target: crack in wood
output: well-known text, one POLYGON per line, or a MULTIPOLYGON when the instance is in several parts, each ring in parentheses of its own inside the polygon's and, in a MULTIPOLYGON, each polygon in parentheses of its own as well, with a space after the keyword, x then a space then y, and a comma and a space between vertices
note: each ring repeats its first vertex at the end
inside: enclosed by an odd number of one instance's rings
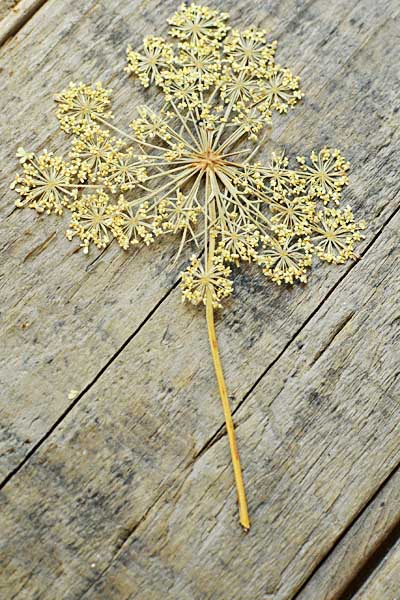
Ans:
MULTIPOLYGON (((122 553, 124 548, 132 537, 141 524, 145 522, 148 516, 152 510, 167 493, 170 488, 166 485, 139 519, 135 523, 133 526, 127 526, 121 529, 121 533, 115 546, 115 549, 110 559, 107 564, 90 584, 88 588, 84 591, 80 597, 80 600, 83 600, 86 595, 90 592, 103 577, 122 553)), ((175 500, 179 495, 185 483, 189 472, 180 484, 178 488, 173 495, 171 499, 175 500)))
POLYGON ((8 16, 4 18, 0 25, 0 47, 17 34, 46 2, 48 0, 21 0, 14 9, 11 10, 8 16))
POLYGON ((341 319, 332 332, 328 339, 324 344, 322 348, 317 352, 315 356, 311 361, 310 368, 319 360, 332 344, 336 338, 352 319, 355 313, 356 312, 352 311, 347 315, 345 315, 343 319, 341 319))
MULTIPOLYGON (((360 589, 372 575, 385 558, 389 552, 397 543, 400 539, 400 518, 381 542, 367 557, 353 577, 335 597, 338 600, 350 600, 360 589)), ((373 503, 389 482, 396 474, 400 469, 400 462, 389 474, 366 503, 360 509, 349 524, 346 526, 325 555, 318 563, 294 595, 291 600, 296 600, 313 578, 318 571, 332 554, 341 541, 347 536, 356 523, 373 503)))
POLYGON ((90 272, 92 271, 94 266, 103 256, 113 243, 115 239, 112 239, 101 251, 94 259, 89 262, 85 269, 86 272, 90 272))
POLYGON ((140 525, 144 522, 152 509, 157 503, 161 497, 166 493, 164 489, 155 499, 142 516, 131 528, 127 527, 123 529, 123 533, 119 537, 117 542, 115 551, 105 567, 95 577, 86 590, 85 589, 81 596, 81 600, 90 592, 103 577, 121 553, 122 553, 123 549, 128 541, 132 536, 140 525))
POLYGON ((0 484, 0 490, 11 480, 30 459, 52 434, 79 402, 84 395, 88 392, 132 340, 140 331, 144 327, 147 322, 156 312, 173 291, 179 284, 180 278, 174 284, 162 297, 146 316, 146 317, 100 370, 84 389, 79 393, 73 401, 64 411, 49 429, 29 451, 21 462, 11 471, 8 474, 0 484))
POLYGON ((31 250, 23 259, 22 262, 24 263, 29 259, 37 257, 40 253, 46 249, 53 239, 57 236, 57 232, 55 231, 54 231, 42 242, 31 250))
MULTIPOLYGON (((321 301, 286 344, 281 351, 275 358, 266 368, 244 395, 242 399, 232 411, 233 415, 237 413, 261 381, 281 358, 308 324, 320 310, 325 303, 356 265, 358 263, 354 261, 339 279, 332 287, 321 301)), ((207 451, 225 435, 225 426, 223 423, 206 442, 197 453, 195 458, 199 457, 207 451)), ((388 218, 369 243, 361 254, 361 258, 365 256, 381 235, 386 227, 399 212, 400 206, 398 206, 392 214, 388 218)), ((350 319, 343 323, 343 328, 350 319)), ((333 338, 328 344, 333 341, 333 338)))

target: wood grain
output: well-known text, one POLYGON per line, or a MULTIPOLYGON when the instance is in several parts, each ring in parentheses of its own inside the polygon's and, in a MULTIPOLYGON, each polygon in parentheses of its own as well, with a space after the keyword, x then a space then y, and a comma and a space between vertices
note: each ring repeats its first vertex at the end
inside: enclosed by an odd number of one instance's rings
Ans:
POLYGON ((366 583, 360 591, 354 596, 354 600, 376 600, 378 599, 397 600, 399 596, 400 584, 400 571, 399 567, 400 561, 400 544, 397 544, 388 555, 386 559, 379 568, 366 583))
MULTIPOLYGON (((235 529, 235 512, 230 505, 234 498, 225 440, 220 440, 192 464, 178 466, 181 475, 169 472, 164 494, 139 520, 131 521, 132 530, 127 542, 109 561, 102 563, 103 573, 84 598, 137 597, 145 590, 149 598, 156 598, 164 588, 166 598, 257 598, 290 599, 346 526, 360 511, 385 476, 398 464, 400 456, 397 363, 393 350, 398 331, 393 321, 399 310, 391 302, 398 293, 400 278, 390 268, 396 264, 398 217, 381 239, 379 245, 336 290, 299 336, 296 343, 272 368, 237 413, 238 435, 246 468, 244 475, 250 490, 250 510, 254 527, 247 538, 235 529), (361 299, 354 283, 360 278, 371 281, 361 299), (382 288, 377 287, 383 264, 389 273, 382 288), (381 342, 379 348, 375 343, 378 330, 381 342)), ((124 368, 116 365, 115 379, 124 368)), ((163 468, 164 460, 157 465, 158 472, 163 468)))
MULTIPOLYGON (((347 590, 351 589, 353 582, 364 577, 364 573, 368 575, 374 555, 379 553, 381 547, 386 545, 386 542, 398 525, 400 517, 400 469, 396 471, 345 535, 314 574, 309 582, 295 599, 298 600, 344 600, 348 597, 347 590)), ((374 596, 374 600, 387 597, 383 594, 374 596)), ((400 581, 398 581, 396 591, 400 592, 400 581)))
POLYGON ((168 292, 176 279, 183 263, 171 264, 176 249, 167 240, 151 249, 141 248, 127 254, 112 245, 104 254, 85 257, 64 238, 66 223, 53 218, 39 217, 32 211, 13 210, 14 197, 7 188, 17 166, 14 156, 16 148, 21 143, 30 148, 66 149, 67 145, 63 136, 56 133, 57 123, 54 114, 53 93, 67 85, 72 77, 86 80, 102 78, 105 82, 124 89, 117 97, 116 108, 126 123, 136 103, 143 102, 143 96, 133 96, 132 86, 123 74, 126 44, 136 35, 138 39, 152 30, 146 22, 147 9, 138 7, 142 14, 141 20, 136 18, 125 2, 120 2, 107 12, 96 2, 80 3, 51 2, 43 9, 47 18, 33 19, 3 51, 3 77, 9 83, 1 100, 3 113, 12 112, 9 123, 3 125, 3 144, 0 151, 4 175, 2 191, 7 199, 1 206, 2 273, 1 284, 2 310, 1 335, 4 340, 0 360, 5 401, 1 406, 1 473, 6 476, 21 460, 71 403, 67 396, 72 389, 82 391, 168 292), (124 19, 124 12, 130 14, 130 30, 124 19), (99 35, 103 35, 100 49, 96 45, 99 35))
POLYGON ((19 31, 28 21, 34 14, 38 10, 42 7, 46 0, 27 0, 15 1, 11 0, 6 2, 3 1, 3 6, 0 6, 0 46, 2 45, 19 31))
POLYGON ((279 361, 272 367, 236 414, 253 527, 246 537, 237 525, 234 492, 226 442, 224 437, 195 460, 196 438, 210 420, 208 413, 215 400, 209 374, 210 360, 205 358, 201 364, 185 359, 184 338, 195 339, 199 319, 185 320, 185 308, 176 311, 176 323, 158 318, 150 319, 133 344, 128 346, 46 443, 3 491, 4 574, 11 590, 18 589, 25 580, 24 592, 44 599, 57 597, 68 591, 67 598, 156 598, 179 599, 225 598, 290 599, 400 459, 397 358, 392 350, 398 337, 399 279, 397 251, 399 216, 384 231, 374 247, 339 286, 279 361), (162 345, 154 347, 155 332, 164 332, 162 345), (156 363, 163 365, 157 382, 153 375, 156 363), (364 281, 363 295, 355 283, 364 281), (185 324, 184 334, 177 324, 185 324))
MULTIPOLYGON (((346 196, 359 214, 370 221, 362 262, 340 268, 319 267, 307 287, 276 289, 252 269, 235 275, 236 297, 220 316, 218 328, 227 380, 239 421, 238 431, 254 522, 252 533, 245 538, 236 527, 235 505, 226 439, 210 442, 222 424, 202 312, 180 304, 178 291, 172 288, 181 266, 172 266, 173 243, 125 255, 112 246, 91 264, 62 238, 61 223, 16 210, 3 221, 3 335, 7 350, 0 363, 6 401, 2 406, 4 475, 16 467, 40 438, 45 441, 3 490, 3 593, 18 598, 119 598, 214 599, 290 600, 399 460, 396 360, 393 350, 398 330, 397 216, 390 219, 397 209, 399 145, 397 115, 396 44, 396 3, 317 2, 274 2, 261 10, 253 2, 221 3, 238 22, 274 27, 281 44, 279 58, 300 72, 308 99, 286 119, 278 120, 270 147, 285 145, 292 156, 327 143, 341 147, 353 162, 353 186, 346 196), (84 391, 112 357, 116 357, 49 437, 47 431, 69 406, 68 390, 84 391)), ((32 146, 66 147, 48 116, 51 92, 65 86, 72 74, 82 80, 93 72, 116 89, 116 111, 127 122, 132 111, 134 85, 121 77, 125 44, 153 31, 172 10, 173 3, 142 2, 134 12, 130 2, 70 2, 67 7, 57 0, 46 4, 41 20, 31 19, 2 55, 6 75, 20 64, 0 102, 16 108, 6 127, 1 159, 10 177, 15 165, 11 150, 24 139, 32 146)), ((3 215, 10 214, 10 204, 2 203, 3 215)))
MULTIPOLYGON (((15 211, 1 222, 2 256, 2 334, 7 352, 0 358, 7 402, 2 404, 1 469, 4 476, 17 467, 32 447, 40 440, 69 405, 68 396, 71 389, 83 391, 170 290, 182 266, 170 264, 177 247, 171 239, 151 248, 125 254, 113 246, 92 263, 63 238, 65 223, 27 211, 15 211), (43 251, 39 251, 55 231, 56 235, 43 251)), ((394 91, 385 84, 392 68, 395 83, 394 48, 384 48, 382 27, 391 11, 391 2, 382 10, 367 2, 345 11, 346 3, 333 7, 327 1, 295 9, 292 2, 272 4, 263 22, 251 2, 232 14, 237 21, 255 22, 270 28, 275 25, 281 44, 279 57, 301 73, 308 98, 288 119, 278 119, 271 146, 286 146, 291 157, 328 142, 341 147, 353 162, 353 185, 347 196, 361 217, 370 218, 370 239, 393 211, 398 184, 394 168, 398 153, 395 107, 391 100, 394 91), (372 65, 384 62, 389 68, 372 76, 372 65), (353 114, 356 105, 370 116, 355 121, 353 114), (301 27, 294 26, 300 16, 301 27), (341 85, 346 72, 346 85, 341 85)), ((138 14, 122 1, 111 6, 93 2, 64 4, 56 1, 43 8, 47 17, 26 25, 4 54, 4 76, 12 78, 0 100, 5 111, 15 107, 3 134, 4 144, 0 150, 5 176, 2 184, 6 199, 0 208, 4 215, 10 214, 13 197, 6 187, 15 169, 14 150, 23 140, 28 148, 65 148, 64 136, 56 135, 56 120, 48 117, 53 109, 52 93, 66 85, 72 76, 82 80, 101 77, 115 89, 116 111, 126 124, 135 104, 143 100, 142 91, 133 97, 134 85, 122 75, 126 42, 138 39, 155 28, 148 16, 154 14, 156 4, 138 4, 138 14), (40 80, 30 75, 35 72, 41 73, 40 80), (37 44, 36 53, 28 50, 37 44)), ((237 297, 222 317, 231 331, 223 340, 227 356, 252 348, 252 360, 243 362, 239 389, 230 392, 241 396, 257 378, 267 356, 272 361, 291 339, 293 335, 349 267, 335 268, 320 267, 308 287, 282 291, 267 283, 255 269, 236 275, 237 297), (268 329, 253 321, 253 313, 268 320, 275 306, 282 307, 268 329)), ((173 7, 166 2, 157 13, 163 22, 173 7)), ((210 417, 219 416, 219 405, 210 417)))

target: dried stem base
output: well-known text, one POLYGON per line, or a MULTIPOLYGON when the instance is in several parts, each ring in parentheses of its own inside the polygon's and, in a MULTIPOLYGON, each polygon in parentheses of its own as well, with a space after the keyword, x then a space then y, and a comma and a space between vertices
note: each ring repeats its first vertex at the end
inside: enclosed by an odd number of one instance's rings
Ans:
POLYGON ((250 523, 246 497, 240 461, 230 406, 219 353, 214 322, 214 314, 212 301, 209 293, 206 300, 206 313, 209 339, 211 350, 218 386, 223 408, 230 449, 237 492, 238 498, 240 523, 246 532, 250 529, 250 523))

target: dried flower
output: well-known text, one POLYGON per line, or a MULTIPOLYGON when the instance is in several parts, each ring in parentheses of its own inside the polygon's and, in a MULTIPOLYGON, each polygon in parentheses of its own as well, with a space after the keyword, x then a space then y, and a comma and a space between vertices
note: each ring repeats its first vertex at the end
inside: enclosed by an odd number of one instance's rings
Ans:
POLYGON ((321 259, 331 263, 339 264, 355 258, 354 251, 354 246, 357 241, 361 240, 363 236, 359 232, 367 227, 363 221, 355 222, 353 214, 350 208, 346 207, 345 209, 331 209, 327 208, 323 211, 319 211, 315 217, 312 229, 312 239, 316 246, 316 253, 321 259))
POLYGON ((224 265, 223 259, 218 256, 214 256, 211 262, 205 265, 195 256, 193 256, 190 265, 182 274, 182 288, 184 297, 194 304, 202 303, 206 305, 208 294, 214 307, 220 307, 222 300, 230 295, 233 292, 232 283, 229 278, 231 271, 230 267, 224 265))
POLYGON ((55 94, 55 99, 59 106, 56 114, 59 120, 61 128, 68 133, 73 132, 79 133, 82 127, 86 127, 95 124, 97 118, 101 117, 107 119, 113 117, 110 109, 109 111, 111 90, 104 89, 101 83, 97 82, 94 86, 88 85, 81 83, 77 84, 71 83, 68 89, 59 94, 55 94))
POLYGON ((161 70, 166 68, 172 63, 173 57, 173 50, 171 45, 165 42, 163 38, 153 36, 149 36, 144 39, 142 53, 132 50, 131 46, 128 46, 127 55, 128 66, 126 67, 126 71, 137 76, 144 87, 148 87, 152 82, 159 83, 161 80, 161 70))
POLYGON ((12 189, 16 190, 21 197, 16 203, 17 207, 29 206, 39 212, 53 212, 60 215, 66 205, 75 199, 77 192, 72 182, 72 174, 71 167, 61 158, 45 150, 43 154, 39 156, 26 152, 20 147, 17 154, 23 166, 23 174, 18 174, 11 185, 12 189))
POLYGON ((348 178, 347 173, 350 167, 350 165, 341 154, 339 150, 332 150, 325 148, 318 153, 312 152, 310 157, 312 165, 306 164, 305 157, 299 157, 297 159, 301 166, 301 170, 306 174, 306 178, 310 195, 320 197, 325 204, 331 200, 339 205, 340 195, 343 187, 348 184, 348 178))
POLYGON ((147 106, 140 107, 127 133, 111 123, 110 91, 97 84, 73 83, 56 97, 60 127, 74 136, 68 162, 48 152, 38 156, 19 148, 17 154, 23 169, 12 184, 20 198, 16 204, 59 214, 66 208, 72 213, 67 239, 78 238, 85 253, 93 245, 102 250, 114 239, 125 250, 140 242, 150 245, 161 235, 172 234, 179 236, 177 257, 187 243, 193 242, 199 251, 182 274, 181 285, 183 299, 196 304, 205 303, 211 350, 226 420, 238 493, 241 524, 248 529, 249 521, 231 414, 216 341, 213 312, 233 292, 231 267, 244 261, 257 263, 268 278, 279 285, 306 281, 314 255, 333 264, 355 258, 354 247, 365 224, 355 222, 350 208, 324 208, 329 202, 339 205, 344 186, 348 184, 349 164, 337 149, 325 148, 312 152, 309 160, 298 156, 298 166, 292 169, 284 153, 273 154, 268 164, 253 161, 260 145, 252 145, 270 128, 272 112, 285 113, 303 97, 298 78, 287 68, 275 63, 276 41, 267 39, 267 32, 252 27, 242 31, 228 28, 226 13, 195 4, 183 4, 169 20, 170 34, 177 42, 154 36, 146 37, 140 51, 128 47, 126 72, 137 77, 144 87, 155 85, 163 95, 163 108, 158 112, 147 106))
POLYGON ((183 2, 179 9, 167 22, 172 26, 169 32, 171 36, 175 37, 182 41, 187 42, 195 46, 204 43, 217 45, 218 42, 225 37, 229 28, 225 25, 225 21, 229 18, 228 14, 202 6, 193 3, 187 7, 183 2))

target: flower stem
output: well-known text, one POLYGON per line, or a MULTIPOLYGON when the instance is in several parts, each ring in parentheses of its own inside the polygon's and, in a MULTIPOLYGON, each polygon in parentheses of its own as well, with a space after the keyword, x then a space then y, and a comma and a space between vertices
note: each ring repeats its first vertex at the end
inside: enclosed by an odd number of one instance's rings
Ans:
POLYGON ((245 531, 250 530, 250 524, 246 497, 239 455, 230 405, 229 401, 220 358, 214 323, 214 314, 211 295, 209 292, 206 299, 206 312, 209 340, 220 396, 222 403, 225 420, 229 443, 237 492, 239 508, 239 516, 240 522, 245 531))
MULTIPOLYGON (((210 347, 217 381, 224 414, 230 449, 238 499, 240 523, 246 532, 250 529, 250 523, 243 479, 231 410, 220 357, 214 322, 214 309, 211 288, 206 291, 206 315, 210 347)), ((209 202, 209 210, 210 214, 205 213, 205 263, 210 269, 214 259, 216 239, 209 229, 209 217, 211 223, 214 224, 216 219, 216 202, 219 194, 219 190, 218 186, 213 185, 213 174, 207 169, 206 174, 205 190, 206 192, 206 207, 209 202)))

